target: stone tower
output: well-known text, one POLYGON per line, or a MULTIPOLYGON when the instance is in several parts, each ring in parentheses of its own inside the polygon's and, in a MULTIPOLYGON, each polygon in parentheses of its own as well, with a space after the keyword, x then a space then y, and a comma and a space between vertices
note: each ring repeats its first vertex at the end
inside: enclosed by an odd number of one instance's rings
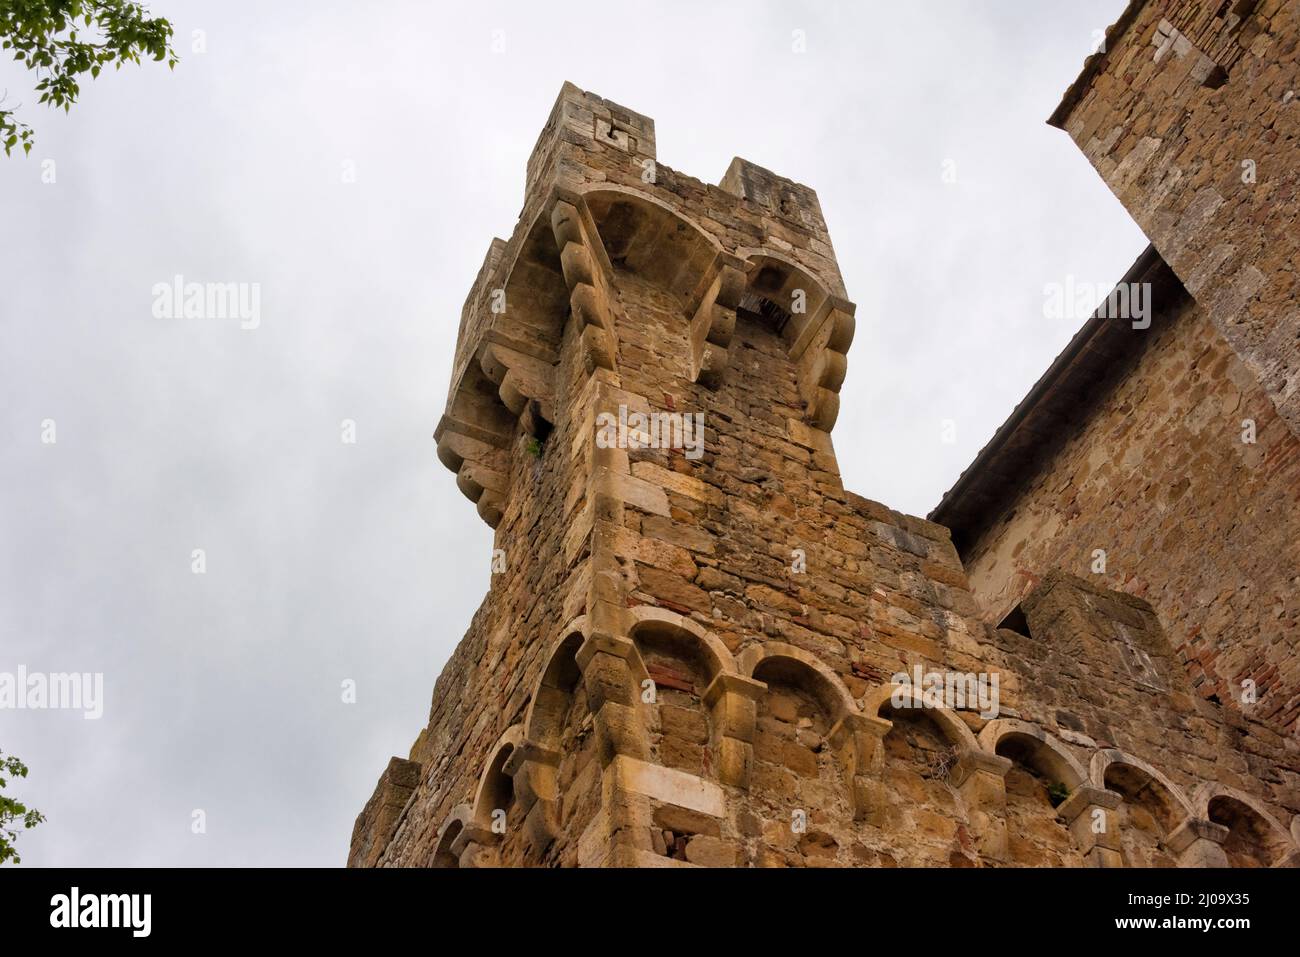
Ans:
POLYGON ((491 590, 436 684, 428 723, 405 759, 393 758, 356 824, 348 863, 359 866, 675 866, 959 864, 1281 863, 1293 859, 1297 756, 1275 732, 1194 698, 1149 606, 1065 575, 1049 575, 1021 605, 1023 619, 998 630, 983 622, 947 529, 845 491, 831 440, 855 322, 815 192, 737 158, 714 187, 657 164, 653 121, 566 83, 528 163, 525 207, 511 239, 494 241, 464 306, 447 406, 436 433, 439 457, 496 536, 491 590))

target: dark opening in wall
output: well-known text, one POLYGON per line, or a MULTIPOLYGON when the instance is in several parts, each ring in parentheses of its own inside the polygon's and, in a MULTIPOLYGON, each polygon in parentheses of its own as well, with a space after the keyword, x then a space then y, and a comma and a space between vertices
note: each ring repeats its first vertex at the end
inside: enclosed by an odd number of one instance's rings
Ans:
POLYGON ((746 290, 741 297, 738 309, 763 319, 767 325, 779 334, 783 333, 785 327, 791 318, 791 314, 769 298, 756 294, 750 290, 746 290))
POLYGON ((553 424, 546 420, 543 416, 541 412, 539 403, 534 400, 530 402, 530 411, 533 417, 534 425, 534 433, 540 444, 545 442, 553 430, 553 424))
POLYGON ((1010 630, 1025 637, 1030 636, 1027 620, 1020 604, 1018 604, 1002 619, 997 628, 1010 630))
POLYGON ((1228 76, 1227 72, 1223 66, 1216 64, 1202 82, 1203 86, 1209 89, 1216 90, 1220 88, 1227 82, 1228 76))

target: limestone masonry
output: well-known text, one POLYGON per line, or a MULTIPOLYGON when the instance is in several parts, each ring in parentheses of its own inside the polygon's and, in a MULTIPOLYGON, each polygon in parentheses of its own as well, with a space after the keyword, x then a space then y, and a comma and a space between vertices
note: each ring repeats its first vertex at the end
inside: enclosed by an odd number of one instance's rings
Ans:
POLYGON ((815 192, 737 158, 713 187, 657 163, 653 121, 566 83, 528 162, 524 209, 509 241, 494 240, 464 306, 446 409, 435 433, 439 457, 496 535, 492 588, 435 685, 430 716, 406 759, 393 757, 353 829, 349 866, 1294 866, 1300 863, 1300 690, 1297 501, 1300 490, 1300 317, 1296 296, 1300 0, 1132 2, 1054 114, 1153 241, 1124 282, 1145 283, 1155 308, 1149 329, 1099 313, 1084 328, 926 521, 845 491, 831 443, 855 320, 815 192))

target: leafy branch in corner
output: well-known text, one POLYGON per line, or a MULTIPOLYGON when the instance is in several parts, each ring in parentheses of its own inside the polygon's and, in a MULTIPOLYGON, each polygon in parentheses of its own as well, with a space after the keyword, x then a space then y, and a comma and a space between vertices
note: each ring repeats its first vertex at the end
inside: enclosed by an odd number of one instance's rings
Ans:
POLYGON ((6 757, 0 752, 0 865, 9 860, 16 864, 22 862, 14 846, 18 833, 16 826, 21 822, 23 829, 30 829, 45 821, 45 816, 37 810, 28 808, 16 799, 6 796, 2 792, 7 785, 9 776, 26 777, 29 769, 16 757, 11 755, 6 757))
MULTIPOLYGON (((171 45, 173 27, 167 19, 150 17, 145 7, 131 0, 0 0, 0 49, 14 51, 14 59, 36 73, 38 79, 33 90, 40 94, 38 102, 69 110, 80 92, 79 78, 88 72, 93 79, 110 63, 116 69, 129 62, 139 64, 145 56, 174 68, 179 59, 171 45)), ((0 97, 0 140, 7 156, 17 144, 28 154, 34 142, 34 133, 29 125, 15 118, 13 109, 6 109, 0 97)))

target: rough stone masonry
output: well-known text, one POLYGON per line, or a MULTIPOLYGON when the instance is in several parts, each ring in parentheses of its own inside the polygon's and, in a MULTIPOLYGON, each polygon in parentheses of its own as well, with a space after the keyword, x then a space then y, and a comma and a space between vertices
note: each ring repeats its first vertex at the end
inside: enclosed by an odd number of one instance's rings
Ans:
POLYGON ((1124 281, 1150 281, 1157 311, 1150 329, 1099 320, 1089 323, 929 517, 949 527, 989 622, 1001 622, 1046 570, 1058 566, 1151 601, 1187 669, 1197 695, 1265 720, 1295 736, 1300 730, 1300 413, 1299 199, 1300 4, 1293 0, 1217 3, 1132 2, 1050 119, 1068 132, 1153 242, 1124 281), (1091 567, 1098 548, 1107 554, 1104 571, 1091 567))
MULTIPOLYGON (((496 535, 491 589, 436 684, 429 719, 406 759, 393 758, 354 826, 349 866, 1294 866, 1300 862, 1300 749, 1277 723, 1201 694, 1152 604, 1092 575, 1044 566, 998 628, 970 583, 948 527, 892 510, 844 490, 831 441, 855 318, 814 191, 737 158, 714 187, 657 163, 653 121, 566 83, 528 163, 525 208, 510 240, 494 240, 464 307, 447 407, 435 434, 439 457, 496 535), (703 414, 703 454, 687 454, 680 423, 703 414)), ((1170 341, 1149 391, 1158 393, 1212 337, 1205 317, 1157 331, 1170 341)), ((1243 377, 1228 351, 1202 370, 1214 390, 1243 377)), ((1294 50, 1294 33, 1270 22, 1273 51, 1294 50)))

